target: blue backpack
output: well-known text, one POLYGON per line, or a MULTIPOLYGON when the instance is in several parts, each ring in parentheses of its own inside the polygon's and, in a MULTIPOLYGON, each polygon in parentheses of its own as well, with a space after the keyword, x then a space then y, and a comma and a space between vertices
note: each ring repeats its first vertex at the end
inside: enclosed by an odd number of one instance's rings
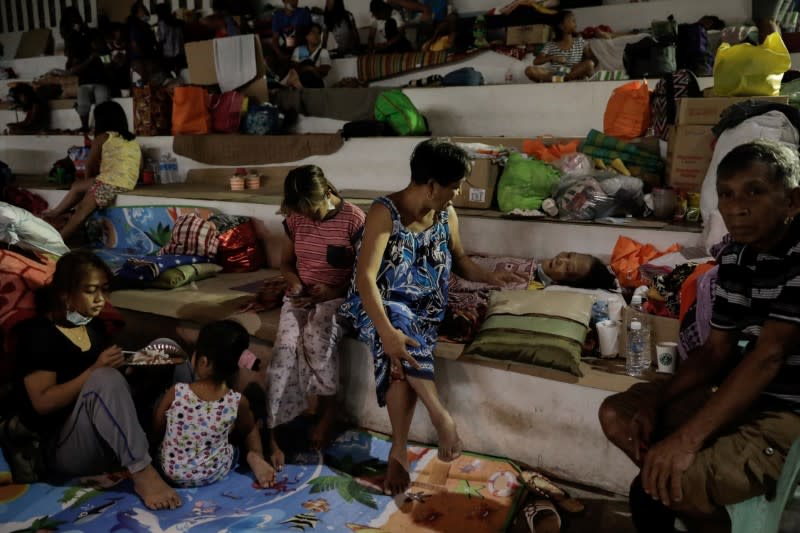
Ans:
POLYGON ((484 78, 481 72, 478 71, 471 67, 464 67, 448 73, 441 78, 441 85, 446 86, 477 86, 484 85, 484 78))

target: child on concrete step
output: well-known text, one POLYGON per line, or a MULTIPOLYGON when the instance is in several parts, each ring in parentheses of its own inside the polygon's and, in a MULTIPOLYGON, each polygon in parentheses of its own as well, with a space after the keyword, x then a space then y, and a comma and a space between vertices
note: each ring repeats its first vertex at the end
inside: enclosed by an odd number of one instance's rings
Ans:
POLYGON ((59 232, 66 240, 73 234, 94 210, 111 205, 119 193, 133 190, 138 180, 142 166, 142 154, 140 146, 135 140, 135 135, 129 131, 125 112, 117 102, 108 101, 96 106, 94 112, 95 134, 86 165, 86 177, 75 181, 69 191, 54 209, 46 211, 42 214, 43 218, 52 220, 66 213, 74 207, 74 211, 59 232))
MULTIPOLYGON (((328 181, 319 166, 308 165, 292 170, 286 177, 281 211, 285 216, 284 226, 289 238, 282 253, 281 270, 288 286, 281 313, 267 379, 269 388, 267 418, 269 428, 273 429, 295 418, 306 410, 308 395, 319 396, 320 418, 311 435, 312 448, 320 449, 328 442, 335 416, 335 396, 338 380, 338 345, 345 329, 336 312, 343 301, 355 260, 355 243, 364 225, 365 215, 361 209, 343 200, 335 187, 328 181)), ((275 437, 275 431, 271 431, 270 456, 273 466, 280 471, 286 459, 275 437)))
POLYGON ((159 454, 161 467, 166 477, 177 485, 186 487, 207 485, 223 478, 235 464, 238 453, 229 441, 229 435, 235 429, 245 437, 246 460, 261 487, 270 487, 275 481, 275 470, 264 458, 260 435, 247 399, 230 387, 229 383, 238 370, 239 359, 249 344, 249 335, 241 324, 227 320, 209 324, 201 328, 192 361, 195 380, 191 383, 177 383, 166 392, 155 412, 154 428, 158 436, 164 435, 159 454))

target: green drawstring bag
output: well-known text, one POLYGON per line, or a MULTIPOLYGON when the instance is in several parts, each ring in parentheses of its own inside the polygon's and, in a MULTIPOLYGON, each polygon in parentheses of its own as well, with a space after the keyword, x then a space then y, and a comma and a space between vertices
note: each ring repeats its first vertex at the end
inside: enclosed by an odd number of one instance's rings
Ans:
POLYGON ((379 95, 375 103, 374 114, 376 120, 388 123, 397 134, 403 136, 421 136, 427 134, 428 128, 424 117, 417 109, 408 97, 400 89, 385 92, 379 95))
POLYGON ((509 212, 515 209, 536 210, 540 208, 543 200, 551 196, 553 187, 559 182, 560 172, 551 165, 535 159, 528 159, 518 153, 512 153, 499 180, 497 195, 499 209, 504 212, 509 212))

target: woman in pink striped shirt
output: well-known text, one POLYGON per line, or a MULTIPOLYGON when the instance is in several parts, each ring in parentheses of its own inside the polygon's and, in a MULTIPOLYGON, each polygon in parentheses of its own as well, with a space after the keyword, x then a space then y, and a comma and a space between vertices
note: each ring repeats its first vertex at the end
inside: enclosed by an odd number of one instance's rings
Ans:
POLYGON ((282 253, 281 271, 288 284, 279 322, 278 331, 268 372, 268 422, 271 438, 270 458, 275 468, 280 471, 284 463, 284 454, 277 442, 274 429, 290 421, 307 409, 307 398, 311 395, 319 396, 321 416, 311 435, 312 447, 321 448, 327 441, 335 414, 335 396, 338 380, 338 348, 344 329, 337 312, 349 285, 355 260, 355 243, 363 228, 365 215, 361 209, 343 200, 335 187, 327 180, 319 166, 305 165, 290 171, 284 183, 284 198, 281 211, 285 216, 284 226, 289 239, 282 253))

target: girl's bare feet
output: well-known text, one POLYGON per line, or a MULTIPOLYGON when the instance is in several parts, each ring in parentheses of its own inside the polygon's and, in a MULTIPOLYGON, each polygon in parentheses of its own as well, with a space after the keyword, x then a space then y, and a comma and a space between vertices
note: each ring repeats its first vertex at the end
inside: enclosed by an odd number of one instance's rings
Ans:
POLYGON ((463 448, 462 442, 457 431, 456 425, 449 413, 445 412, 442 421, 436 427, 439 439, 438 458, 445 462, 450 462, 456 459, 461 455, 463 448))
POLYGON ((270 436, 269 449, 270 447, 269 458, 270 462, 276 471, 281 472, 285 464, 285 454, 279 446, 275 437, 275 428, 270 429, 270 436))
POLYGON ((267 462, 260 453, 249 452, 247 456, 247 461, 255 476, 257 482, 261 488, 267 488, 272 486, 275 482, 275 468, 267 462))
POLYGON ((407 490, 410 484, 409 466, 407 452, 405 447, 400 448, 393 444, 389 453, 386 476, 384 482, 384 494, 392 496, 403 493, 407 490))
POLYGON ((131 475, 134 486, 134 491, 139 495, 146 507, 152 510, 171 509, 175 509, 181 505, 181 501, 179 496, 176 491, 165 482, 151 464, 144 469, 131 475))

